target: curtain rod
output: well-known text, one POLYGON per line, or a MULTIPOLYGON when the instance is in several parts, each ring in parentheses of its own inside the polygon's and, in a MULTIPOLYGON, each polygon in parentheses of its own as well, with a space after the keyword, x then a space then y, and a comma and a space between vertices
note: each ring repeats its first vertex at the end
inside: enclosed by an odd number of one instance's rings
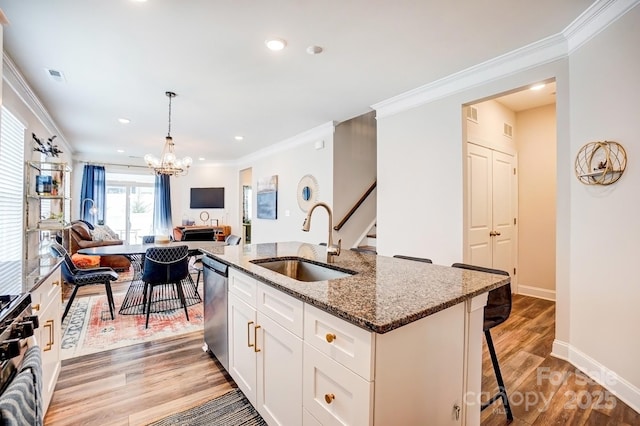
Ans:
POLYGON ((129 167, 142 168, 148 169, 148 166, 133 165, 123 164, 109 163, 99 162, 80 160, 79 159, 78 163, 82 163, 91 165, 108 166, 126 167, 129 168, 129 167))

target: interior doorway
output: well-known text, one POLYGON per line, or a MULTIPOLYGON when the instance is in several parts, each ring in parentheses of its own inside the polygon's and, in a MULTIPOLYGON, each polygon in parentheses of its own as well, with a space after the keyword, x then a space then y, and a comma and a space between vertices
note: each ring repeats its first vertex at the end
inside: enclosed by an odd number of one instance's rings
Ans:
POLYGON ((239 211, 242 213, 240 218, 242 224, 244 241, 247 245, 251 243, 251 225, 253 214, 253 200, 252 177, 252 168, 248 168, 240 171, 240 195, 241 205, 239 211))
POLYGON ((546 81, 544 87, 537 91, 530 90, 533 86, 520 88, 511 92, 463 106, 464 197, 464 261, 509 271, 512 278, 512 290, 517 293, 551 300, 555 300, 556 194, 556 158, 557 146, 556 133, 555 81, 546 81), (497 218, 487 197, 498 186, 496 190, 509 193, 507 181, 515 182, 511 195, 514 205, 509 207, 509 198, 502 197, 502 206, 498 206, 497 214, 502 216, 497 218), (512 247, 499 241, 505 234, 495 223, 503 224, 510 213, 514 236, 512 247), (513 174, 504 173, 509 167, 496 167, 501 176, 496 176, 492 167, 495 157, 502 157, 501 163, 508 164, 508 160, 513 159, 513 174), (493 179, 493 186, 489 186, 483 179, 493 179))

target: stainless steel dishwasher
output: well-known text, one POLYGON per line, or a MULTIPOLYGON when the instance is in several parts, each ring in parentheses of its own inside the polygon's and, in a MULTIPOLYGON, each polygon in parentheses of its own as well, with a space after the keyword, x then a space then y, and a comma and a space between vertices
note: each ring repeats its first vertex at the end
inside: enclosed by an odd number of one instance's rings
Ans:
POLYGON ((204 281, 204 334, 205 348, 213 354, 228 372, 228 321, 227 317, 228 287, 228 266, 216 260, 205 255, 202 258, 204 281))

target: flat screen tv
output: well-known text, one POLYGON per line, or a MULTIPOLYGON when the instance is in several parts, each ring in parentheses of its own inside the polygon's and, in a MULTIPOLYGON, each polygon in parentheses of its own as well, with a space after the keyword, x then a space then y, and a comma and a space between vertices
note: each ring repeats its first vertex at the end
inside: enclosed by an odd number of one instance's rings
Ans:
POLYGON ((224 208, 224 187, 211 187, 207 188, 191 188, 190 201, 190 208, 194 209, 199 208, 224 208))

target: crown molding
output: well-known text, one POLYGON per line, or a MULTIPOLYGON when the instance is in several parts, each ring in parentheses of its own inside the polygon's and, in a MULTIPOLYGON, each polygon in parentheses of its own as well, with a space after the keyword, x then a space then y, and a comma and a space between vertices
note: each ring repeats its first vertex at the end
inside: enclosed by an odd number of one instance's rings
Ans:
POLYGON ((559 33, 492 59, 373 105, 371 107, 377 111, 376 118, 384 118, 489 82, 566 57, 572 52, 638 4, 640 0, 601 0, 594 3, 568 26, 559 33))
POLYGON ((33 91, 15 64, 6 51, 3 51, 3 64, 2 73, 3 79, 17 95, 25 105, 41 123, 50 134, 57 136, 56 143, 62 146, 72 156, 74 152, 61 131, 57 126, 52 118, 42 103, 33 91))
POLYGON ((254 152, 237 160, 236 165, 244 165, 256 160, 311 142, 316 141, 334 133, 337 122, 331 120, 330 122, 320 125, 292 137, 254 152))
POLYGON ((562 35, 555 35, 542 40, 453 74, 371 106, 377 111, 376 118, 384 118, 401 112, 468 89, 533 67, 559 59, 566 55, 566 41, 562 35))
POLYGON ((564 29, 562 33, 568 41, 568 53, 569 55, 610 25, 634 7, 640 3, 640 0, 602 0, 594 3, 583 13, 564 29))

